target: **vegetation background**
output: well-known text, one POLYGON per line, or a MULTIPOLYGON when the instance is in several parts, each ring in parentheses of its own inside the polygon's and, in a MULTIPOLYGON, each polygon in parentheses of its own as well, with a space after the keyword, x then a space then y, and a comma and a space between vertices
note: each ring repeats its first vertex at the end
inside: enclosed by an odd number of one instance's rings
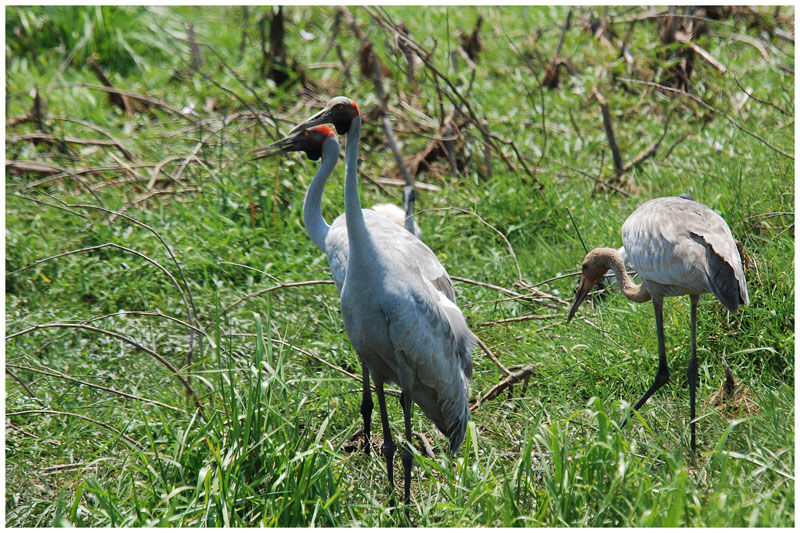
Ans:
MULTIPOLYGON (((338 93, 355 98, 365 118, 360 159, 362 203, 400 202, 402 180, 381 119, 386 116, 419 189, 417 218, 426 241, 451 273, 467 321, 501 363, 474 351, 473 409, 467 441, 458 457, 447 456, 443 438, 416 409, 413 429, 433 445, 432 457, 415 438, 411 522, 423 526, 794 526, 794 8, 413 7, 405 8, 6 6, 6 288, 5 513, 7 526, 392 526, 403 520, 389 511, 382 457, 352 452, 360 425, 359 362, 345 336, 325 258, 305 235, 301 214, 303 194, 316 166, 299 155, 248 162, 245 151, 273 141, 338 93), (664 312, 672 379, 623 430, 618 423, 654 377, 657 359, 652 307, 633 304, 610 288, 568 325, 564 319, 586 247, 620 245, 620 225, 638 205, 650 198, 687 192, 721 214, 743 246, 751 304, 733 316, 707 295, 699 308, 698 458, 688 455, 688 299, 669 299, 664 312), (732 395, 722 393, 723 356, 739 384, 732 395), (605 102, 619 155, 615 162, 599 102, 605 102)), ((343 210, 341 168, 328 185, 322 209, 330 220, 343 210)), ((402 425, 399 404, 392 400, 389 413, 397 436, 402 425)))

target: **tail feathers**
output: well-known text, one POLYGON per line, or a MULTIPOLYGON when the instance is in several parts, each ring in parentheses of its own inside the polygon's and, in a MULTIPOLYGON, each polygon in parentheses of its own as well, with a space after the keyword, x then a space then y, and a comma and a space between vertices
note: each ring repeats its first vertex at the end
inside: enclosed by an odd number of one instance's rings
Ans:
POLYGON ((463 411, 454 423, 446 431, 442 431, 448 436, 450 444, 450 454, 455 455, 459 450, 465 439, 468 421, 469 419, 469 407, 468 402, 465 402, 463 411))
POLYGON ((708 276, 709 283, 712 292, 719 301, 731 312, 736 312, 740 304, 749 305, 749 298, 746 285, 743 275, 737 276, 733 267, 719 255, 715 253, 712 247, 708 245, 707 252, 710 269, 708 276))

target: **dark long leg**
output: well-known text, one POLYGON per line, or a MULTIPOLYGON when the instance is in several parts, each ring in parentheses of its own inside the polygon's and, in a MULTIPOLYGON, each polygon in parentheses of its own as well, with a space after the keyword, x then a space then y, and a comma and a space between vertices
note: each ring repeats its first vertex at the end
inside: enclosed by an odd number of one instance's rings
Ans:
POLYGON ((691 438, 691 446, 692 454, 696 453, 695 428, 695 422, 696 410, 695 406, 696 396, 696 388, 698 380, 698 370, 696 354, 696 332, 697 310, 699 299, 699 295, 690 295, 691 303, 691 358, 687 370, 687 374, 690 392, 690 414, 691 420, 690 424, 691 438))
POLYGON ((371 443, 370 439, 371 433, 371 414, 374 406, 370 389, 370 379, 368 366, 362 362, 363 388, 362 393, 361 412, 363 420, 364 452, 369 455, 371 448, 371 443))
POLYGON ((380 414, 384 437, 382 449, 386 462, 389 485, 390 496, 390 506, 394 508, 394 490, 393 467, 393 458, 396 447, 391 434, 386 406, 383 383, 379 381, 376 385, 379 405, 380 414))
POLYGON ((404 469, 404 498, 406 519, 409 519, 410 492, 411 474, 413 455, 411 451, 410 446, 412 436, 411 421, 411 410, 412 404, 409 391, 403 391, 400 397, 400 401, 403 409, 405 429, 405 441, 403 450, 401 456, 404 469))
MULTIPOLYGON (((659 389, 668 382, 670 376, 666 358, 665 341, 664 336, 662 310, 663 310, 663 296, 657 296, 653 298, 653 304, 655 312, 659 355, 659 364, 653 384, 634 406, 633 409, 638 411, 651 396, 659 389)), ((622 425, 623 428, 627 421, 627 417, 622 425)))

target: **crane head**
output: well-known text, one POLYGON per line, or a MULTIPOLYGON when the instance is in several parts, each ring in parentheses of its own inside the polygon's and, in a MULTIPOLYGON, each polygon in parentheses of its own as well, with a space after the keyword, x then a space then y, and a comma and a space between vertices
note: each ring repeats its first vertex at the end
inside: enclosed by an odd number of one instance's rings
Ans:
POLYGON ((571 321, 583 301, 594 286, 603 278, 609 267, 604 254, 605 249, 596 249, 589 252, 583 261, 581 277, 572 306, 569 311, 567 322, 571 321))
POLYGON ((296 151, 304 151, 310 160, 317 160, 321 157, 323 144, 327 139, 332 138, 338 143, 335 132, 331 128, 326 125, 319 125, 299 132, 284 138, 269 145, 251 150, 244 155, 258 154, 257 156, 250 159, 251 161, 278 154, 296 151))
POLYGON ((361 115, 356 102, 349 98, 342 96, 338 96, 331 99, 325 107, 325 108, 304 121, 296 125, 289 133, 293 133, 317 125, 331 123, 339 134, 344 134, 348 132, 352 122, 355 117, 361 115))

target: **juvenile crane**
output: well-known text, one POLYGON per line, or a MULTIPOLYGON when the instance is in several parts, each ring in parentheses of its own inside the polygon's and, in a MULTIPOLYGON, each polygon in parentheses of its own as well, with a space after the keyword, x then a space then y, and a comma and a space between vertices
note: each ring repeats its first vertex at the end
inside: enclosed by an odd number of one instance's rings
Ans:
POLYGON ((695 399, 698 376, 696 353, 696 327, 698 302, 701 295, 710 291, 730 312, 736 312, 740 304, 749 305, 749 298, 741 258, 729 227, 719 215, 701 203, 683 197, 666 197, 651 200, 639 207, 622 225, 623 248, 630 266, 637 271, 643 282, 635 286, 625 270, 623 258, 619 251, 609 248, 597 248, 588 253, 583 262, 581 280, 567 320, 572 319, 579 306, 591 289, 609 268, 613 270, 623 294, 634 302, 645 302, 652 299, 655 313, 659 355, 659 363, 653 384, 635 405, 634 410, 639 410, 653 394, 670 379, 666 357, 662 313, 664 297, 689 295, 691 304, 691 357, 687 371, 690 392, 691 448, 695 453, 695 399))

